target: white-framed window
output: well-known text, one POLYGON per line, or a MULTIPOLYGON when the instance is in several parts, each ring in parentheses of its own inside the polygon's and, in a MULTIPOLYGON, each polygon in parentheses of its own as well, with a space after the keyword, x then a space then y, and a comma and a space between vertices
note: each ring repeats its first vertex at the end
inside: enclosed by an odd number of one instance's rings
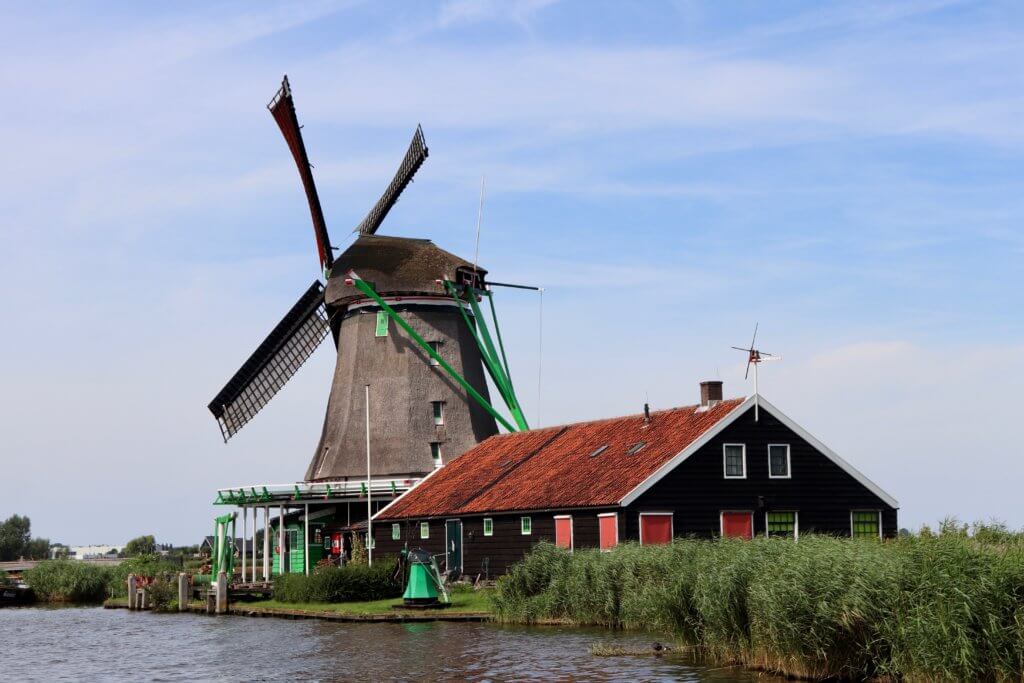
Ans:
POLYGON ((486 537, 493 536, 493 518, 483 518, 483 535, 486 537))
POLYGON ((532 535, 532 518, 528 516, 522 516, 521 519, 521 535, 532 535))
MULTIPOLYGON (((431 349, 437 354, 440 355, 440 351, 441 341, 431 341, 427 343, 431 349)), ((440 364, 437 359, 430 355, 429 362, 430 366, 439 366, 440 364)))
POLYGON ((851 536, 854 538, 882 538, 882 523, 880 510, 851 510, 851 536))
POLYGON ((798 517, 798 511, 784 511, 775 510, 771 511, 766 511, 766 536, 771 537, 784 537, 797 539, 799 534, 798 517))
POLYGON ((724 477, 727 479, 746 479, 746 469, 745 444, 727 443, 723 445, 723 455, 724 477))
POLYGON ((375 538, 369 536, 369 534, 364 534, 364 539, 366 540, 365 547, 368 549, 375 549, 375 538))
POLYGON ((420 539, 429 539, 429 522, 420 522, 420 539))
POLYGON ((768 460, 769 478, 776 479, 786 479, 791 478, 791 469, 790 448, 789 444, 768 444, 768 460))
POLYGON ((671 544, 674 533, 674 516, 672 512, 640 512, 639 517, 639 539, 641 545, 671 544))
POLYGON ((439 468, 443 465, 441 449, 441 445, 440 442, 430 442, 431 451, 431 455, 433 462, 435 468, 439 468))
POLYGON ((434 424, 439 426, 444 424, 444 401, 432 401, 432 411, 434 424))
POLYGON ((398 523, 393 523, 392 526, 392 535, 391 533, 392 540, 401 540, 401 525, 398 523))

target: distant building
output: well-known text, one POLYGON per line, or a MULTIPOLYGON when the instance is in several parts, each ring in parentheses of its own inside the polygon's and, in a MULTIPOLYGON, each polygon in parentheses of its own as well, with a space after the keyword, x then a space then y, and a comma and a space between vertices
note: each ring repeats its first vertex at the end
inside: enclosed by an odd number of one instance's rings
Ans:
POLYGON ((730 537, 777 536, 795 539, 808 533, 888 539, 897 535, 897 501, 761 396, 723 401, 721 381, 701 383, 702 404, 644 414, 518 432, 493 436, 433 473, 372 517, 376 554, 396 554, 404 547, 419 547, 445 556, 446 570, 473 575, 502 574, 537 542, 545 539, 565 548, 611 548, 627 540, 647 544, 669 543, 675 537, 730 537))
POLYGON ((115 557, 125 549, 126 545, 88 545, 86 546, 71 546, 69 557, 77 560, 115 557))

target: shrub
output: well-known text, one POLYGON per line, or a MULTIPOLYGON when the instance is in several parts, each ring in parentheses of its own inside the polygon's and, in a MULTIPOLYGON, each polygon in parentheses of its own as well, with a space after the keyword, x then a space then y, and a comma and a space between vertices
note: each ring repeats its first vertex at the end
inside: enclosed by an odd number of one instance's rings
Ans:
POLYGON ((397 562, 392 559, 374 561, 373 566, 349 564, 343 567, 320 567, 309 576, 302 574, 286 574, 275 577, 273 595, 276 600, 293 603, 367 601, 398 597, 402 590, 401 580, 396 575, 397 562))
POLYGON ((126 559, 111 569, 107 588, 110 596, 123 597, 127 595, 127 579, 130 574, 134 574, 139 577, 148 577, 152 578, 172 576, 176 577, 180 569, 176 564, 167 561, 159 555, 153 554, 147 554, 126 559))
POLYGON ((154 611, 170 611, 177 608, 177 582, 168 577, 163 577, 155 580, 146 588, 150 605, 154 611))
POLYGON ((45 601, 62 602, 100 602, 106 597, 111 568, 86 564, 72 560, 50 560, 41 562, 33 568, 25 571, 25 580, 32 588, 38 598, 45 601))

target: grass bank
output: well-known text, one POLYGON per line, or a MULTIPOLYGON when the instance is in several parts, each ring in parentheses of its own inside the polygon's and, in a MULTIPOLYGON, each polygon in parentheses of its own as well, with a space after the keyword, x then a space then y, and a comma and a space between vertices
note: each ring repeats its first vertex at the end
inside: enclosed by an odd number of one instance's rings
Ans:
MULTIPOLYGON (((238 603, 247 610, 297 610, 366 616, 395 614, 394 606, 403 604, 401 598, 368 601, 326 602, 287 602, 274 599, 238 603)), ((451 607, 438 611, 437 614, 466 613, 478 614, 491 612, 491 596, 493 591, 486 589, 472 591, 458 591, 451 593, 452 603, 451 607)))
POLYGON ((887 543, 807 536, 796 543, 782 539, 728 540, 679 540, 668 546, 623 545, 609 553, 586 550, 570 553, 542 543, 499 582, 493 599, 496 618, 504 622, 537 623, 546 621, 671 632, 712 659, 808 678, 883 676, 913 681, 960 680, 1021 680, 1024 676, 1024 541, 1012 538, 988 543, 958 535, 903 538, 887 543))

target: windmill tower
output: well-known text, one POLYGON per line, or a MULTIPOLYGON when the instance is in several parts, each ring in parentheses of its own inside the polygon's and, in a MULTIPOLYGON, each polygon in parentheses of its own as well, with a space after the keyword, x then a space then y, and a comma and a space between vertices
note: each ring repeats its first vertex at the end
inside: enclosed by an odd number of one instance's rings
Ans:
POLYGON ((358 238, 335 259, 296 114, 287 76, 268 107, 283 134, 298 167, 311 212, 318 256, 327 286, 317 279, 209 405, 226 442, 264 407, 330 333, 336 345, 337 357, 322 433, 304 478, 308 481, 336 481, 366 478, 366 385, 371 385, 369 438, 373 445, 373 477, 420 477, 497 432, 497 421, 511 431, 527 427, 509 380, 507 361, 494 345, 478 302, 490 297, 485 270, 434 245, 430 240, 376 235, 378 229, 429 153, 419 126, 395 176, 373 208, 355 230, 358 238), (513 419, 509 422, 491 405, 484 371, 490 374, 513 419))

